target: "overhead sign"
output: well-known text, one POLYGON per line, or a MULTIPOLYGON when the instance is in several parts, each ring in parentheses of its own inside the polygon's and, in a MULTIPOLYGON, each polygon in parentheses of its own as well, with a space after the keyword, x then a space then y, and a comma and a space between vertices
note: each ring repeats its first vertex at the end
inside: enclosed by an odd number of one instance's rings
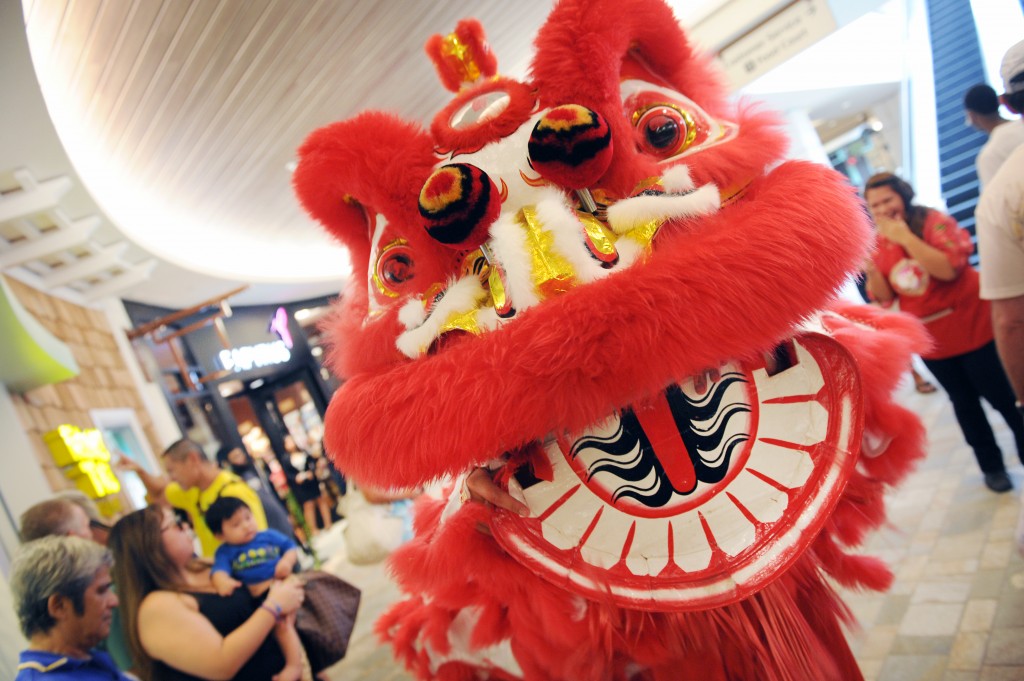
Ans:
POLYGON ((719 51, 718 57, 732 88, 742 87, 835 31, 837 24, 826 0, 795 0, 749 31, 719 51))
POLYGON ((257 368, 286 363, 291 359, 290 351, 283 341, 277 341, 223 350, 217 355, 223 368, 230 371, 246 371, 257 368))
POLYGON ((57 466, 63 469, 67 477, 74 481, 79 490, 84 491, 91 499, 99 499, 119 492, 121 488, 120 484, 109 463, 111 456, 98 429, 82 429, 69 424, 65 424, 44 434, 43 439, 51 453, 57 466))
POLYGON ((287 348, 291 349, 294 345, 288 322, 289 317, 287 311, 284 307, 278 307, 270 321, 268 331, 276 333, 287 348))

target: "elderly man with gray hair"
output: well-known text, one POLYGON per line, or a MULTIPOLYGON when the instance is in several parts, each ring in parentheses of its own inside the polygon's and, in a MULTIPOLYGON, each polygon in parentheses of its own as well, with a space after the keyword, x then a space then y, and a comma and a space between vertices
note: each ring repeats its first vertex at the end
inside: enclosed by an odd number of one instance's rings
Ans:
POLYGON ((22 514, 20 520, 20 533, 22 541, 29 542, 48 536, 76 536, 92 540, 89 515, 83 507, 68 497, 55 497, 35 504, 22 514))
POLYGON ((97 543, 75 536, 50 536, 26 543, 15 553, 10 578, 10 585, 20 626, 29 643, 28 649, 21 653, 15 681, 131 681, 134 677, 120 672, 108 654, 92 649, 109 634, 112 612, 118 601, 112 589, 110 570, 113 561, 110 552, 97 543))

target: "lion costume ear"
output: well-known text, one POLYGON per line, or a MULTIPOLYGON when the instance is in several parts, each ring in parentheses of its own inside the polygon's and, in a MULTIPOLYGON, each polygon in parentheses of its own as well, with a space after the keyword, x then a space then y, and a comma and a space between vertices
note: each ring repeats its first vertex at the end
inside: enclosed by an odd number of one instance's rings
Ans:
POLYGON ((497 60, 487 44, 482 25, 476 19, 463 19, 458 22, 454 31, 446 36, 438 34, 432 35, 425 44, 425 51, 435 67, 443 85, 451 92, 457 93, 466 85, 485 79, 491 79, 497 72, 497 60))
MULTIPOLYGON (((630 195, 638 175, 653 175, 663 171, 664 165, 640 152, 633 122, 624 109, 622 83, 626 80, 637 80, 683 94, 713 117, 727 117, 725 92, 709 56, 692 46, 669 6, 658 0, 639 0, 622 3, 617 0, 561 0, 535 38, 537 51, 531 66, 531 80, 539 95, 541 108, 568 103, 580 104, 601 113, 610 127, 615 159, 598 185, 613 194, 630 195)), ((720 180, 712 174, 701 177, 704 182, 720 180)))
POLYGON ((421 221, 417 211, 417 197, 436 160, 431 139, 421 127, 386 113, 372 111, 363 113, 351 119, 326 126, 313 132, 299 149, 299 163, 293 175, 293 184, 297 195, 307 212, 350 249, 355 271, 366 271, 375 216, 383 215, 390 224, 415 224, 421 221))
POLYGON ((692 47, 671 9, 661 0, 641 0, 624 3, 619 0, 563 0, 555 8, 535 39, 537 50, 531 66, 532 80, 542 96, 541 106, 554 104, 544 99, 546 95, 600 109, 602 105, 612 104, 617 99, 621 77, 643 77, 685 93, 708 110, 717 110, 724 99, 720 81, 710 64, 710 59, 692 47))

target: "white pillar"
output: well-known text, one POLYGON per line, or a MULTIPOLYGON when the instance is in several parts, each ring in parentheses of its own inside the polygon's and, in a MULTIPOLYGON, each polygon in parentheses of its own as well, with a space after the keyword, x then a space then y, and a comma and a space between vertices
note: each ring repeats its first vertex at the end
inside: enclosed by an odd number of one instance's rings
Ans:
POLYGON ((20 651, 26 648, 27 644, 21 633, 15 613, 13 602, 5 573, 0 575, 0 678, 7 679, 13 679, 17 673, 18 655, 20 651))
POLYGON ((903 84, 903 100, 907 109, 904 118, 908 123, 905 129, 903 158, 906 171, 903 177, 914 186, 916 193, 916 203, 944 210, 945 204, 942 194, 938 141, 934 76, 931 47, 925 0, 906 0, 907 19, 905 23, 907 34, 905 55, 906 69, 903 84))
POLYGON ((20 422, 10 395, 6 387, 0 384, 0 432, 4 433, 4 443, 0 451, 0 469, 3 473, 0 477, 0 678, 11 679, 15 677, 19 652, 27 646, 20 632, 7 580, 10 570, 10 561, 20 542, 18 535, 17 523, 22 512, 32 505, 52 495, 52 490, 41 470, 30 442, 20 422))
POLYGON ((803 110, 790 110, 785 113, 785 131, 790 143, 786 158, 807 160, 831 167, 828 155, 808 114, 803 110))
POLYGON ((1003 85, 999 74, 999 70, 1003 56, 1008 48, 1024 38, 1024 11, 1019 0, 971 0, 972 12, 974 16, 987 81, 998 93, 1003 94, 1003 85))
MULTIPOLYGON (((792 110, 785 112, 785 130, 790 142, 787 158, 811 161, 831 167, 828 155, 807 112, 802 110, 792 110)), ((839 297, 848 301, 862 303, 863 299, 857 289, 853 278, 849 278, 839 292, 839 297)))
POLYGON ((0 469, 4 470, 0 478, 0 494, 5 512, 0 512, 0 540, 7 551, 12 551, 18 545, 16 523, 22 512, 34 504, 52 495, 53 491, 42 471, 33 447, 18 416, 12 398, 5 386, 0 386, 0 432, 4 433, 4 443, 0 451, 0 469))

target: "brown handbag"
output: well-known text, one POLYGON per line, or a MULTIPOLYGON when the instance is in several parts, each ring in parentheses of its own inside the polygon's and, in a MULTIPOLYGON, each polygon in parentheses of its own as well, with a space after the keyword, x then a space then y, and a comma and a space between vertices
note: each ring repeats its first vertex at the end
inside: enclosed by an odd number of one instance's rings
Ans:
POLYGON ((299 574, 305 585, 305 600, 296 614, 296 628, 314 673, 318 673, 338 662, 345 656, 354 625, 361 597, 360 589, 334 575, 323 571, 313 570, 299 574))

